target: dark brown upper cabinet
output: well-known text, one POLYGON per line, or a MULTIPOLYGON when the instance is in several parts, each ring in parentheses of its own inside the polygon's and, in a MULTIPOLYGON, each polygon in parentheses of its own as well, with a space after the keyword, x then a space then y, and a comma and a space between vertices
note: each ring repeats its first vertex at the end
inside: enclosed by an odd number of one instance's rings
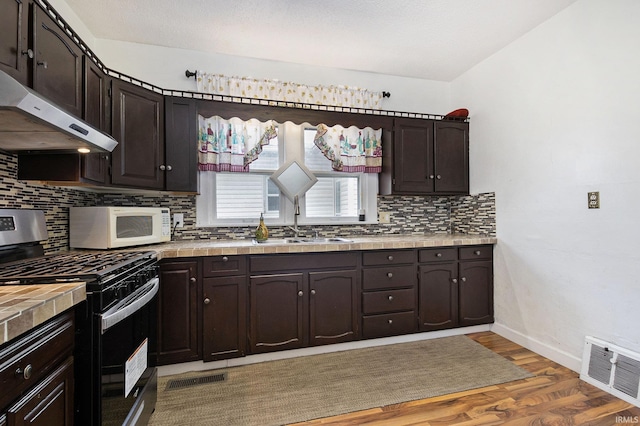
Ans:
POLYGON ((173 97, 165 97, 165 136, 165 153, 166 163, 164 168, 165 176, 165 189, 170 191, 187 192, 197 192, 197 125, 197 118, 196 101, 192 99, 173 97))
POLYGON ((30 2, 18 0, 0 0, 1 8, 3 12, 0 15, 0 47, 0 69, 8 74, 23 84, 30 85, 30 78, 28 70, 30 57, 34 56, 33 50, 30 49, 28 44, 29 40, 29 8, 30 2))
POLYGON ((125 81, 112 79, 112 135, 119 143, 112 153, 111 172, 111 184, 117 185, 160 190, 164 189, 165 165, 164 140, 164 95, 155 92, 125 81))
MULTIPOLYGON (((110 108, 110 101, 108 94, 110 79, 95 63, 86 56, 84 56, 83 67, 83 92, 84 96, 83 107, 83 119, 96 128, 105 132, 109 133, 111 129, 110 108)), ((108 183, 108 169, 110 162, 110 153, 92 153, 90 154, 81 155, 81 176, 83 180, 100 184, 108 183)))
POLYGON ((82 117, 82 52, 72 39, 64 32, 44 10, 34 6, 33 10, 34 20, 34 71, 33 88, 39 93, 49 99, 68 112, 78 117, 82 117))
POLYGON ((468 123, 401 118, 394 120, 393 136, 383 138, 383 170, 380 176, 380 195, 426 195, 469 194, 468 147, 469 146, 468 123))

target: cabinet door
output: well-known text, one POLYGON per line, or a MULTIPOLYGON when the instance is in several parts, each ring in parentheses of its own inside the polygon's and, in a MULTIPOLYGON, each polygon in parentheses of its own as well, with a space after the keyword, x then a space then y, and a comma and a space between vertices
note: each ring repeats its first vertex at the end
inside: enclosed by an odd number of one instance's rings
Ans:
POLYGON ((35 18, 34 44, 35 48, 34 67, 34 88, 37 92, 46 97, 68 112, 78 117, 82 117, 82 52, 54 21, 41 8, 33 7, 35 18))
POLYGON ((435 192, 444 193, 469 193, 469 166, 468 162, 469 156, 469 127, 468 123, 463 123, 447 121, 435 122, 434 150, 435 192))
POLYGON ((197 116, 195 100, 171 97, 167 97, 165 104, 165 118, 166 132, 165 151, 166 159, 166 190, 174 191, 197 192, 197 116))
MULTIPOLYGON (((109 132, 110 128, 109 112, 109 106, 107 94, 109 77, 104 74, 102 70, 87 57, 85 56, 83 61, 84 99, 83 119, 96 128, 105 132, 109 132)), ((108 179, 109 154, 105 153, 94 153, 82 155, 82 177, 87 180, 98 183, 106 183, 108 179)))
POLYGON ((8 74, 23 84, 30 85, 29 77, 27 68, 29 64, 28 40, 29 22, 28 24, 29 4, 31 2, 18 0, 0 0, 1 8, 3 12, 0 15, 0 46, 0 69, 8 74))
POLYGON ((162 263, 160 270, 160 279, 158 325, 158 364, 166 364, 191 361, 200 359, 200 331, 198 319, 198 307, 199 303, 198 290, 197 262, 192 261, 162 263))
POLYGON ((302 273, 255 276, 250 278, 250 346, 253 353, 265 352, 277 350, 299 348, 306 345, 304 331, 307 327, 304 314, 305 308, 306 293, 302 273))
POLYGON ((73 425, 74 409, 74 384, 73 357, 69 358, 27 393, 7 411, 7 426, 23 426, 27 425, 42 426, 66 426, 73 425))
POLYGON ((357 279, 358 275, 356 269, 347 271, 317 272, 309 272, 309 308, 310 322, 309 327, 310 345, 316 345, 338 343, 357 339, 359 335, 358 320, 359 305, 358 300, 359 288, 357 279))
POLYGON ((396 119, 394 126, 394 193, 403 193, 416 194, 433 192, 434 188, 433 151, 433 121, 423 120, 396 119))
POLYGON ((112 184, 142 188, 163 189, 164 185, 164 172, 159 167, 164 164, 164 96, 127 82, 114 79, 112 83, 112 133, 118 144, 112 153, 112 173, 111 180, 112 184))
POLYGON ((419 312, 420 330, 423 331, 444 329, 456 327, 458 324, 458 300, 457 267, 455 262, 450 263, 423 265, 419 265, 419 312))
POLYGON ((246 344, 246 294, 247 290, 246 283, 246 276, 239 276, 208 278, 203 279, 203 358, 204 362, 221 359, 244 356, 246 344))
POLYGON ((480 324, 484 324, 493 322, 493 275, 492 261, 483 261, 471 262, 459 262, 459 322, 461 326, 480 324))

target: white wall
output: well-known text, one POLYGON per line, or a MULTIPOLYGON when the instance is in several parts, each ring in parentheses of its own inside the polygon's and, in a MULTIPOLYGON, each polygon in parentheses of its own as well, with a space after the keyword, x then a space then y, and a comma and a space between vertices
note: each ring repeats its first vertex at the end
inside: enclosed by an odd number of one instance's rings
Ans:
POLYGON ((419 112, 437 114, 444 114, 458 107, 450 104, 449 83, 330 68, 323 68, 297 64, 248 58, 132 43, 97 39, 95 52, 107 67, 166 89, 196 91, 196 84, 193 78, 187 79, 184 74, 186 69, 193 71, 197 70, 233 76, 244 76, 257 78, 276 79, 316 85, 352 85, 376 91, 391 91, 391 97, 383 100, 382 109, 389 110, 419 112))
POLYGON ((496 190, 498 244, 495 253, 495 278, 496 330, 574 369, 578 368, 585 335, 593 335, 640 352, 640 135, 638 129, 640 114, 640 4, 637 0, 581 0, 472 69, 452 83, 452 99, 469 108, 471 117, 471 188, 473 193, 496 190), (598 210, 587 210, 587 191, 600 191, 602 207, 598 210))

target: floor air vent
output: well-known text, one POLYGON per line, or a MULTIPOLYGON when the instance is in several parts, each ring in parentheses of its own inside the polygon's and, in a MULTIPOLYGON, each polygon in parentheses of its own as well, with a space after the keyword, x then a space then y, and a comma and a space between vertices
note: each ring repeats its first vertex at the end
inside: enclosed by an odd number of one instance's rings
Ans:
POLYGON ((219 382, 225 381, 227 377, 227 373, 221 373, 219 374, 197 377, 188 378, 184 379, 180 379, 168 380, 165 390, 178 389, 198 385, 210 383, 219 382))
POLYGON ((628 350, 592 337, 587 336, 583 353, 581 372, 581 379, 634 405, 640 407, 640 397, 639 393, 640 383, 640 354, 628 350))

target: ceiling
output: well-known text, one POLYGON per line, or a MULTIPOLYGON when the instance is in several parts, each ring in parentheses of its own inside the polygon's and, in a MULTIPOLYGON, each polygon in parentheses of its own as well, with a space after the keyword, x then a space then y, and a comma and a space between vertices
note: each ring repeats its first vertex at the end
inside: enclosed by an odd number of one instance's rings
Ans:
POLYGON ((577 0, 342 0, 122 0, 65 0, 97 39, 109 39, 293 63, 444 81, 450 81, 570 5, 577 0))

